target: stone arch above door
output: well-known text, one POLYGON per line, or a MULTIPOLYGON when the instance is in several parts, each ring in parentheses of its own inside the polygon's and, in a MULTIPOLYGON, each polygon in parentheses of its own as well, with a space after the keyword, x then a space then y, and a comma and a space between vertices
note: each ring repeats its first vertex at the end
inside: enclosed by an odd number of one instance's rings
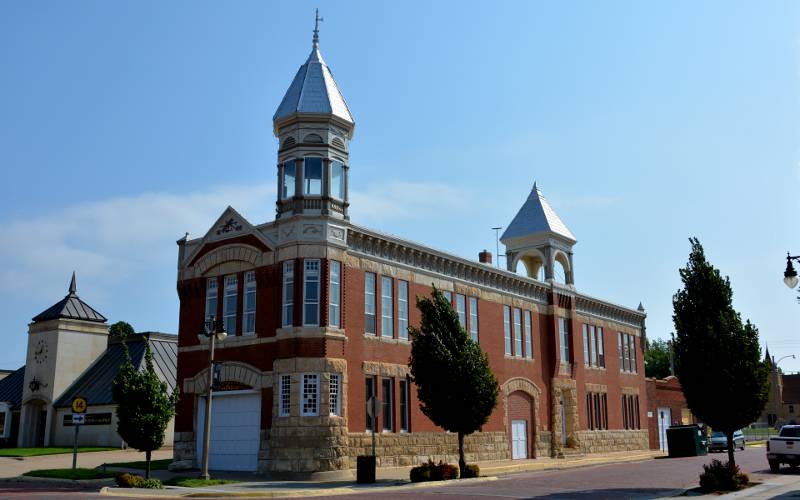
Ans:
MULTIPOLYGON (((227 382, 237 382, 256 389, 268 388, 272 386, 272 372, 263 372, 249 364, 233 361, 235 362, 223 362, 220 374, 220 381, 227 382)), ((184 393, 201 393, 207 390, 208 371, 207 367, 196 374, 194 377, 185 379, 183 390, 184 393)))

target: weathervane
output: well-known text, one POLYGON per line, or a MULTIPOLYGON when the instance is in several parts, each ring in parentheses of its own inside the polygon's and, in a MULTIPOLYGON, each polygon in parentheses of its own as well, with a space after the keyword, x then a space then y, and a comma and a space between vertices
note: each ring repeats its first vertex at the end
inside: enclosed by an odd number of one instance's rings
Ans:
POLYGON ((317 7, 315 10, 315 28, 313 32, 314 33, 313 38, 313 43, 314 47, 318 47, 319 41, 319 22, 324 21, 324 19, 319 16, 319 10, 317 7))

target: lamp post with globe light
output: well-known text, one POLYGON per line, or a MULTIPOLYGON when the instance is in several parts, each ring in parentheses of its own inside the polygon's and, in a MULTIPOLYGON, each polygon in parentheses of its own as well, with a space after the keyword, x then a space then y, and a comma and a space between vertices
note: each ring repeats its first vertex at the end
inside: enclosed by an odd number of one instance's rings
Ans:
POLYGON ((784 273, 784 284, 791 289, 795 289, 800 281, 796 270, 793 265, 792 260, 796 261, 800 264, 800 255, 796 256, 791 256, 787 251, 787 262, 786 269, 784 273))
POLYGON ((203 445, 202 468, 200 478, 206 480, 210 479, 208 468, 210 439, 211 415, 214 372, 214 355, 215 341, 222 342, 227 336, 222 320, 218 320, 212 315, 205 322, 201 334, 205 336, 209 339, 208 350, 209 348, 209 363, 207 383, 207 393, 205 409, 205 419, 203 433, 203 445))

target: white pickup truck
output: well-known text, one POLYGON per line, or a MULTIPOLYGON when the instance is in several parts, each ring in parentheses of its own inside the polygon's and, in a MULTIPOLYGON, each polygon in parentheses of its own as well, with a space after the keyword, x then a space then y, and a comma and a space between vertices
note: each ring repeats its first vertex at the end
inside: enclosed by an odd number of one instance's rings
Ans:
POLYGON ((773 473, 778 472, 781 464, 787 464, 792 467, 796 467, 800 465, 800 425, 786 425, 781 428, 778 436, 769 438, 767 442, 767 458, 770 469, 773 473))

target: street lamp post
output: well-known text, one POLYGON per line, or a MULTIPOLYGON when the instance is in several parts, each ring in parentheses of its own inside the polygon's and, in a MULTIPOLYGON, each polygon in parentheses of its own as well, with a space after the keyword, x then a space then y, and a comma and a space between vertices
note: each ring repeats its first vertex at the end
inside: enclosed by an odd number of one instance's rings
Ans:
POLYGON ((208 338, 209 362, 207 384, 207 393, 205 409, 205 418, 203 434, 203 449, 201 479, 209 480, 210 476, 208 468, 210 439, 211 417, 214 370, 214 357, 215 341, 223 341, 227 335, 225 331, 221 320, 216 320, 212 314, 204 324, 202 334, 208 338))
POLYGON ((786 269, 784 273, 784 282, 789 289, 794 289, 800 281, 797 272, 794 267, 791 260, 794 260, 800 263, 800 256, 791 256, 787 251, 787 262, 786 269))
POLYGON ((789 355, 787 355, 780 358, 775 362, 775 366, 777 369, 778 364, 783 360, 789 358, 796 359, 795 355, 793 354, 789 355))

